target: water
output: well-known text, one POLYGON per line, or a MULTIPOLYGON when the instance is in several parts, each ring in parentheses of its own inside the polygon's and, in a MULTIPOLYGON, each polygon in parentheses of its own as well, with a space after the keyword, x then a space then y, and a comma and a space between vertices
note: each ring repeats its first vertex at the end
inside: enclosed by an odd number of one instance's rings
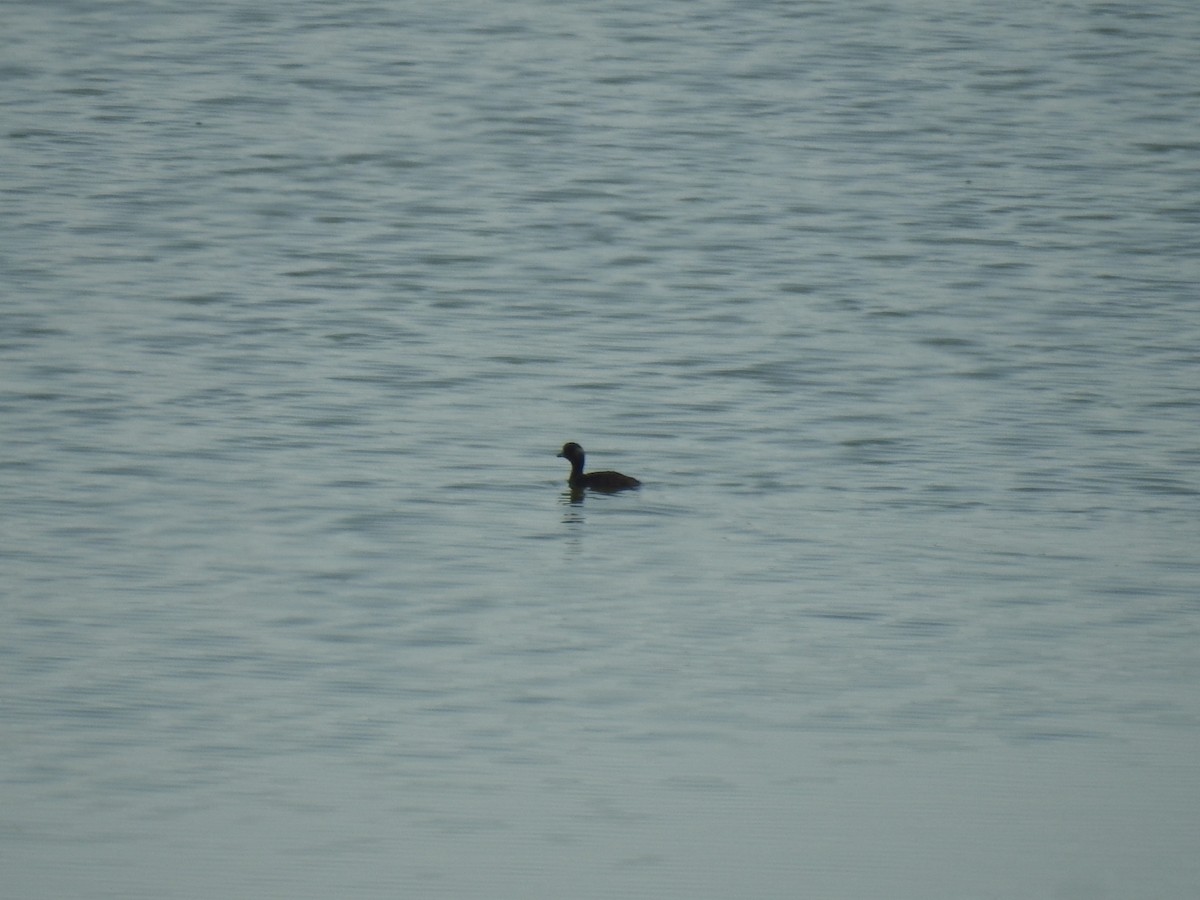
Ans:
POLYGON ((0 71, 0 404, 0 576, 0 835, 6 891, 15 897, 492 897, 1189 898, 1196 896, 1200 713, 1200 506, 1198 54, 1200 15, 1189 3, 680 4, 7 4, 0 71), (566 439, 646 483, 642 492, 571 502, 557 450, 566 439))

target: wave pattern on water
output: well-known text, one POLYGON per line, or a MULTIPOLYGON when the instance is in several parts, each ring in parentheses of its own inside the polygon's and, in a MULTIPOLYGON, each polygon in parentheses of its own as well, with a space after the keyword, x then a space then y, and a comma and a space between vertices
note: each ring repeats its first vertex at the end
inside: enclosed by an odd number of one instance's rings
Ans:
POLYGON ((460 4, 9 4, 0 41, 0 417, 0 698, 5 718, 0 829, 22 852, 5 877, 20 896, 330 896, 597 896, 1194 896, 1198 654, 1200 436, 1196 86, 1200 18, 1188 3, 860 5, 811 3, 557 4, 460 4), (573 499, 555 450, 567 439, 646 483, 638 494, 573 499), (1112 828, 1068 861, 1049 849, 1094 821, 1112 828))

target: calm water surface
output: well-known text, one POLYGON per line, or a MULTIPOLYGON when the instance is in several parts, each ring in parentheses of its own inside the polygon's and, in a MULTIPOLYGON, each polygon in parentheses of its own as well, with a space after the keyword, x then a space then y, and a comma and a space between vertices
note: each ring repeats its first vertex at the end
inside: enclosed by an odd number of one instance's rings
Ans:
POLYGON ((8 3, 0 54, 0 856, 8 895, 24 898, 397 897, 1188 898, 1200 890, 1200 303, 1200 9, 1189 3, 576 3, 8 3), (584 443, 593 465, 639 476, 643 491, 572 501, 556 451, 566 439, 584 443))

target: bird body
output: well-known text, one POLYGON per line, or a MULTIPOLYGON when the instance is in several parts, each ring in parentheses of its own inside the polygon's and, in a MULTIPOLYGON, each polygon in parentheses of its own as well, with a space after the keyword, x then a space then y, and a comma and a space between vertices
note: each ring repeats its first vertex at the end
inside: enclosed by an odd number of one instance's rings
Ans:
POLYGON ((572 467, 568 483, 573 490, 580 491, 588 489, 604 492, 613 492, 640 487, 641 482, 635 478, 613 471, 605 471, 584 473, 585 452, 578 443, 568 442, 557 455, 568 460, 572 467))

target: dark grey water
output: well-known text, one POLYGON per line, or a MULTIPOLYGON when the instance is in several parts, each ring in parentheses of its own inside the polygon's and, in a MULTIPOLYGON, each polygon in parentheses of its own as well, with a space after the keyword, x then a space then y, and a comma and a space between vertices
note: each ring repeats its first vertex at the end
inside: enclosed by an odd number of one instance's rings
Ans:
POLYGON ((25 898, 393 897, 1188 898, 1200 889, 1200 473, 1200 9, 1190 3, 697 3, 17 3, 4 5, 0 43, 0 848, 6 895, 25 898), (641 492, 571 502, 557 448, 568 439, 647 484, 641 492))

